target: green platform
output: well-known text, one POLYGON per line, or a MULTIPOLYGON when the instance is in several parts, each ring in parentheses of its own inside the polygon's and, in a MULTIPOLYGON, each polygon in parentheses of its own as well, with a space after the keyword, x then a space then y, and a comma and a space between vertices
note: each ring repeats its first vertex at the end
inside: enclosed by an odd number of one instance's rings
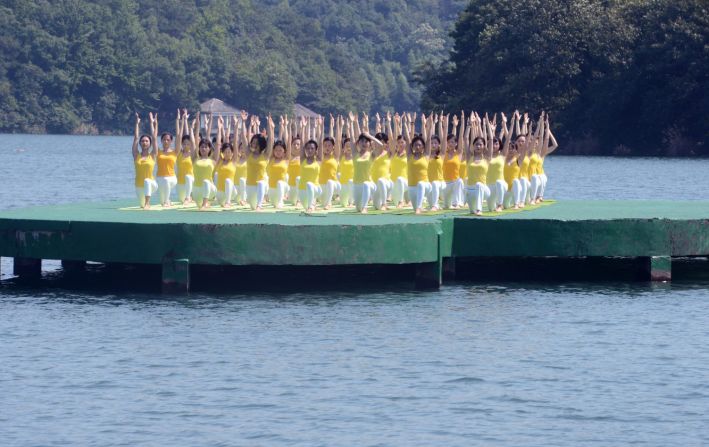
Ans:
POLYGON ((200 265, 313 265, 416 264, 422 266, 421 278, 440 283, 441 262, 446 258, 467 257, 562 257, 611 256, 647 258, 650 266, 665 266, 659 259, 681 256, 705 256, 709 254, 709 202, 607 201, 566 201, 519 212, 483 217, 471 216, 462 211, 419 216, 397 210, 375 215, 359 215, 350 211, 304 215, 297 212, 263 212, 240 211, 202 212, 194 210, 126 211, 118 208, 133 206, 133 201, 67 205, 0 211, 0 255, 22 259, 54 259, 116 263, 174 264, 175 260, 200 265))

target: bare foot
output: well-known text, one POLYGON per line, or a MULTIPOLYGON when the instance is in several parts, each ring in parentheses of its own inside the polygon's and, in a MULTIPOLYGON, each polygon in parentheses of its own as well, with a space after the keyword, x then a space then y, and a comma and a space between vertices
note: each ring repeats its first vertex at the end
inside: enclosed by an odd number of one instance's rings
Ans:
POLYGON ((254 210, 254 211, 259 212, 263 211, 262 210, 262 207, 261 206, 257 206, 254 210))
POLYGON ((440 208, 436 205, 437 206, 432 206, 430 209, 430 211, 438 211, 439 209, 440 208))
POLYGON ((473 213, 477 216, 480 216, 482 214, 481 210, 477 210, 473 213))
POLYGON ((385 204, 384 206, 382 206, 381 210, 385 211, 389 209, 388 208, 385 204))
POLYGON ((323 207, 324 210, 328 210, 332 207, 329 205, 327 205, 323 207))
POLYGON ((421 214, 422 212, 423 211, 419 208, 418 207, 415 211, 415 214, 421 214))
POLYGON ((369 213, 368 212, 368 209, 367 208, 363 208, 360 212, 360 213, 365 214, 369 213))
POLYGON ((403 202, 399 202, 396 206, 397 209, 399 209, 403 207, 404 206, 403 202))
POLYGON ((233 205, 229 202, 226 203, 222 206, 225 208, 231 208, 232 206, 233 205))

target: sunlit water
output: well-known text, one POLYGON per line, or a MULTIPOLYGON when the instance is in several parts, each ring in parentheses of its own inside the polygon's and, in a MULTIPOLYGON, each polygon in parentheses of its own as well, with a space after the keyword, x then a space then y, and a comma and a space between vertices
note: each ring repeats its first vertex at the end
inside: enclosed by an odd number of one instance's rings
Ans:
MULTIPOLYGON (((318 292, 303 290, 255 295, 194 295, 184 298, 29 287, 7 282, 0 286, 0 446, 85 445, 265 445, 444 446, 495 445, 709 445, 709 283, 698 281, 667 284, 452 283, 435 292, 418 292, 396 283, 371 289, 318 292)), ((133 193, 130 138, 3 135, 0 208, 131 197, 133 193)), ((709 161, 570 157, 551 157, 545 166, 550 178, 548 196, 559 199, 634 199, 709 200, 709 161)), ((2 274, 8 280, 11 263, 3 259, 2 274)))

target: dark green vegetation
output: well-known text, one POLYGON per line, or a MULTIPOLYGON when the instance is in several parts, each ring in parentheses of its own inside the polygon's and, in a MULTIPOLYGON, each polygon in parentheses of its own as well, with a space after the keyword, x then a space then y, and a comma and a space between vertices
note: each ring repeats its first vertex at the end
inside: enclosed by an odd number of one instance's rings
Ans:
POLYGON ((421 88, 412 82, 412 71, 424 62, 441 61, 446 55, 450 40, 447 34, 465 0, 122 0, 2 0, 0 8, 0 109, 3 113, 0 132, 129 132, 133 111, 157 110, 170 117, 178 106, 193 109, 212 96, 255 113, 283 113, 297 101, 320 113, 354 110, 417 110, 421 88))
POLYGON ((515 107, 535 113, 543 109, 551 113, 554 128, 564 153, 670 155, 709 155, 709 2, 702 0, 473 0, 461 15, 452 34, 455 43, 449 59, 440 66, 434 66, 423 76, 426 87, 422 101, 424 109, 439 108, 454 111, 462 107, 494 112, 515 107))

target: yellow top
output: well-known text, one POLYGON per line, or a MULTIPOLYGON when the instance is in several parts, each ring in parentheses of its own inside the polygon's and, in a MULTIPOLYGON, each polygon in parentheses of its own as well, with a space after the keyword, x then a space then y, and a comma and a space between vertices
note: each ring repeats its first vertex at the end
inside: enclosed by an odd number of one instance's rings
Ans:
POLYGON ((173 152, 166 153, 168 152, 158 151, 157 164, 158 167, 157 172, 157 176, 162 177, 166 177, 175 176, 175 166, 177 158, 177 154, 173 151, 173 152))
POLYGON ((283 159, 279 161, 270 160, 272 161, 268 165, 268 169, 267 169, 269 181, 269 187, 273 188, 277 187, 279 181, 286 181, 286 177, 288 169, 288 165, 287 160, 283 159))
POLYGON ((376 181, 381 178, 388 179, 390 178, 390 173, 391 161, 388 152, 382 152, 379 156, 375 158, 372 164, 371 169, 371 178, 376 181))
POLYGON ((539 166, 541 162, 541 158, 537 153, 533 153, 530 157, 529 176, 530 174, 530 176, 539 174, 539 166))
POLYGON ((234 180, 236 169, 235 165, 232 161, 228 161, 230 162, 220 164, 217 169, 217 184, 216 186, 218 191, 224 192, 226 179, 230 179, 234 180))
POLYGON ((352 159, 347 159, 343 157, 340 161, 339 166, 340 177, 340 181, 343 185, 354 179, 354 168, 352 159))
POLYGON ((192 160, 191 156, 184 156, 181 152, 177 156, 177 180, 178 184, 185 184, 185 175, 193 175, 193 167, 192 160))
POLYGON ((478 183, 487 184, 488 163, 486 159, 482 159, 476 162, 471 158, 467 165, 467 170, 468 176, 467 185, 472 186, 476 185, 478 183))
POLYGON ((403 156, 395 155, 391 158, 391 166, 390 170, 392 179, 396 179, 400 177, 407 178, 407 158, 405 154, 403 156))
POLYGON ((460 169, 461 163, 459 155, 455 154, 450 159, 447 155, 444 159, 442 168, 443 172, 443 177, 446 182, 456 181, 460 176, 460 169))
POLYGON ((463 161, 461 161, 459 172, 459 177, 463 179, 467 178, 467 163, 463 161))
POLYGON ((288 183, 291 187, 295 187, 296 183, 296 178, 300 176, 301 170, 300 161, 297 159, 290 159, 288 167, 288 183))
POLYGON ((237 181, 241 178, 246 178, 247 176, 247 165, 246 161, 242 162, 239 162, 235 164, 236 169, 235 174, 235 181, 237 181))
POLYGON ((505 159, 503 155, 499 155, 492 158, 489 163, 487 175, 487 184, 493 184, 500 180, 504 180, 504 176, 503 174, 505 159))
POLYGON ((522 178, 526 178, 528 181, 530 177, 530 159, 529 157, 525 155, 522 164, 520 171, 519 177, 522 178))
POLYGON ((520 168, 518 163, 516 159, 510 164, 505 163, 504 168, 504 178, 507 184, 510 191, 512 190, 512 186, 513 180, 518 179, 520 172, 520 168))
POLYGON ((319 178, 319 184, 325 184, 329 180, 338 181, 337 173, 338 167, 338 162, 336 158, 332 155, 324 158, 320 167, 319 178))
POLYGON ((304 158, 301 162, 299 190, 305 190, 308 182, 318 184, 318 179, 320 167, 319 163, 315 159, 312 163, 308 163, 304 158))
POLYGON ((410 156, 407 161, 407 174, 409 186, 417 186, 420 181, 428 182, 429 159, 425 156, 421 156, 417 159, 412 156, 410 156))
POLYGON ((538 167, 539 173, 540 174, 545 174, 544 169, 544 165, 545 157, 541 157, 540 155, 539 169, 538 167))
POLYGON ((246 162, 247 168, 246 185, 255 186, 257 182, 261 181, 265 179, 266 169, 268 164, 268 160, 265 155, 260 155, 256 157, 249 155, 246 162))
POLYGON ((135 186, 140 188, 144 187, 144 183, 145 179, 153 179, 153 170, 155 166, 155 161, 152 155, 148 155, 147 157, 138 157, 134 160, 135 174, 135 186))
POLYGON ((213 174, 215 166, 214 160, 210 158, 202 158, 204 159, 199 159, 194 162, 194 166, 195 186, 198 187, 202 186, 204 180, 213 181, 213 174))
POLYGON ((443 156, 439 156, 438 158, 431 156, 429 160, 428 167, 428 175, 429 181, 444 181, 443 172, 443 156))
POLYGON ((353 164, 354 170, 353 179, 353 183, 357 184, 361 184, 367 181, 371 181, 370 172, 371 174, 371 166, 373 162, 371 154, 367 153, 364 157, 359 157, 353 158, 353 164))

